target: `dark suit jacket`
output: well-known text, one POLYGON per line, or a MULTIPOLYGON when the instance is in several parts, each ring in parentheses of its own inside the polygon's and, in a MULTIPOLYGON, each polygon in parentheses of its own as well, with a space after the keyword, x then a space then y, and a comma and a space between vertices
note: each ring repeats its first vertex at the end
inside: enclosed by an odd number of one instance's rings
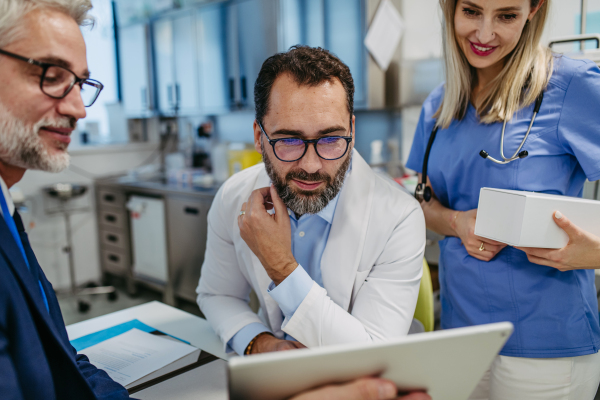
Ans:
POLYGON ((15 221, 29 261, 31 273, 27 268, 22 256, 3 218, 0 218, 0 399, 7 400, 19 399, 48 400, 127 399, 129 394, 122 386, 112 380, 105 372, 94 367, 85 355, 77 355, 76 351, 70 344, 59 306, 52 286, 45 276, 38 263, 32 250, 18 213, 15 213, 15 221), (38 278, 41 282, 49 303, 49 314, 46 309, 39 288, 38 278))

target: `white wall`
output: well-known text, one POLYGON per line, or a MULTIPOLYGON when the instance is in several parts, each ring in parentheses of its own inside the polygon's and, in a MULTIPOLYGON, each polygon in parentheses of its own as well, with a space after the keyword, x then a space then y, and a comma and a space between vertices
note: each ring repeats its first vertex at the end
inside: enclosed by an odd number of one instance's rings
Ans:
MULTIPOLYGON (((56 289, 69 287, 68 258, 62 250, 66 244, 65 224, 61 214, 48 215, 44 209, 56 209, 56 204, 41 193, 43 187, 60 182, 86 184, 91 190, 74 204, 79 208, 84 206, 88 211, 74 215, 71 222, 73 233, 73 250, 77 280, 79 284, 92 280, 97 280, 100 276, 99 254, 95 205, 91 179, 77 174, 70 169, 58 174, 54 174, 38 171, 28 171, 20 182, 16 185, 27 198, 28 212, 21 213, 34 251, 43 270, 56 289)), ((121 173, 129 169, 137 167, 155 153, 157 145, 141 144, 106 147, 99 149, 81 149, 72 152, 72 164, 94 174, 103 176, 121 173)))
POLYGON ((405 25, 400 47, 403 60, 411 60, 441 57, 442 53, 441 24, 441 12, 438 0, 403 0, 400 11, 405 25))

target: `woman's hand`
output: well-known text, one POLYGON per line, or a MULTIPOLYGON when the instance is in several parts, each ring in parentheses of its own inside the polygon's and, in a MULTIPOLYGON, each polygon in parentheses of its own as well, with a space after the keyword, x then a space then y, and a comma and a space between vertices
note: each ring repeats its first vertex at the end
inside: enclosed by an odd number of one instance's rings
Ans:
POLYGON ((477 208, 463 212, 457 211, 451 223, 458 236, 461 240, 469 255, 473 257, 486 262, 491 260, 507 245, 490 239, 477 236, 474 232, 477 212, 477 208))
MULTIPOLYGON (((427 228, 439 234, 446 236, 456 236, 460 238, 469 255, 483 261, 489 261, 495 257, 506 245, 506 244, 489 239, 477 236, 474 233, 477 209, 474 209, 464 212, 452 210, 443 206, 436 197, 432 190, 433 198, 428 202, 422 201, 421 206, 425 216, 427 228)), ((427 185, 430 186, 429 181, 427 178, 427 185)), ((421 174, 419 174, 419 182, 421 179, 421 174)))
POLYGON ((555 223, 566 232, 569 237, 569 241, 567 245, 560 249, 549 249, 516 247, 526 253, 530 262, 555 268, 564 271, 576 269, 600 269, 600 238, 594 235, 580 229, 558 211, 556 211, 553 216, 555 223))

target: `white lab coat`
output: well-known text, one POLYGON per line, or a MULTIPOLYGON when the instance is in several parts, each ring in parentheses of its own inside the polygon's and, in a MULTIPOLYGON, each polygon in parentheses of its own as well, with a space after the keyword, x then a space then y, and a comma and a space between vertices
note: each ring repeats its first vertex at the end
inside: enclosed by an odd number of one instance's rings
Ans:
POLYGON ((230 177, 218 191, 208 215, 208 233, 207 248, 198 288, 198 305, 225 345, 243 327, 254 322, 262 322, 279 338, 283 338, 284 331, 308 347, 355 342, 381 341, 406 335, 411 324, 419 291, 425 242, 425 223, 422 211, 417 201, 398 187, 396 183, 375 174, 358 153, 354 150, 352 168, 345 180, 336 209, 328 240, 321 261, 321 269, 324 288, 315 283, 293 316, 284 320, 278 305, 266 291, 271 281, 260 262, 240 236, 237 220, 241 207, 253 190, 269 186, 270 180, 262 163, 230 177), (251 288, 257 293, 261 309, 258 315, 249 308, 248 301, 251 288))

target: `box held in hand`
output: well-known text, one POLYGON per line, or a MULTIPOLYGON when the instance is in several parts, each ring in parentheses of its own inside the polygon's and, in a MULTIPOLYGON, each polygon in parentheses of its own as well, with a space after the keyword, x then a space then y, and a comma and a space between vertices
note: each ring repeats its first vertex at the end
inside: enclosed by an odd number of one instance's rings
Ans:
POLYGON ((481 188, 475 230, 476 235, 504 243, 513 246, 543 248, 563 248, 569 241, 568 235, 553 221, 553 212, 559 211, 580 228, 595 235, 600 236, 600 201, 591 200, 559 195, 554 195, 534 192, 486 188, 481 188))

